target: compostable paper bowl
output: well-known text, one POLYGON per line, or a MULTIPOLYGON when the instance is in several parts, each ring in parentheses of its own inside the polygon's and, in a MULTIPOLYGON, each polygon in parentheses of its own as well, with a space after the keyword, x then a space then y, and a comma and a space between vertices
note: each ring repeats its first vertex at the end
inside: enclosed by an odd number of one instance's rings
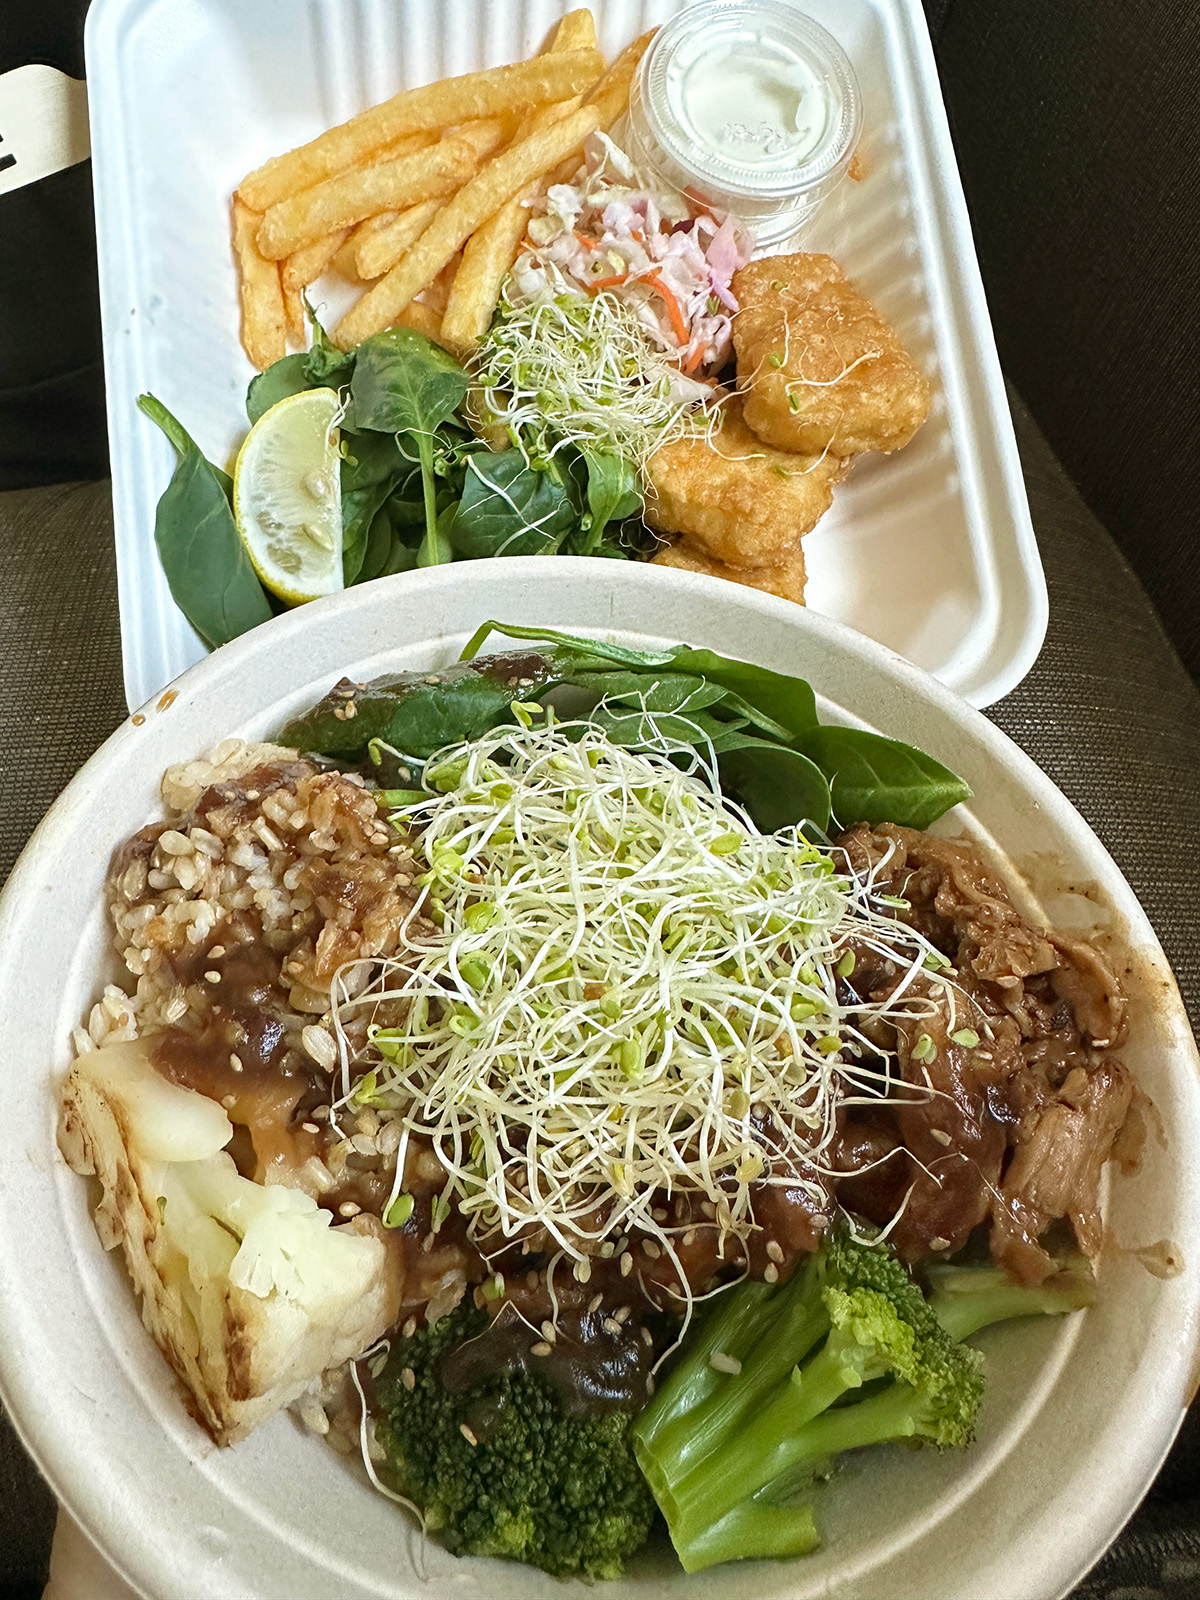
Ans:
POLYGON ((806 1560, 742 1564, 685 1577, 664 1542, 637 1559, 611 1600, 811 1600, 1048 1600, 1065 1592, 1112 1538, 1153 1478, 1195 1386, 1200 1298, 1200 1066, 1174 983, 1139 904, 1095 836, 1047 778, 976 711, 886 649, 824 618, 754 591, 688 574, 611 561, 532 558, 471 563, 385 579, 274 620, 204 660, 127 721, 77 775, 30 842, 0 901, 0 1034, 8 1052, 0 1099, 8 1149, 0 1170, 0 1389, 20 1432, 66 1507, 130 1584, 158 1600, 372 1600, 473 1595, 499 1600, 563 1596, 558 1581, 517 1565, 454 1559, 428 1541, 348 1463, 284 1414, 234 1449, 217 1451, 187 1414, 174 1380, 143 1329, 120 1259, 103 1254, 90 1220, 88 1186, 66 1168, 55 1147, 56 1092, 69 1061, 71 1028, 117 971, 104 923, 103 880, 112 848, 155 814, 162 769, 234 735, 263 738, 341 677, 447 663, 484 618, 558 626, 652 645, 687 640, 811 679, 830 718, 858 722, 918 744, 965 776, 976 796, 939 826, 974 838, 1000 863, 1032 914, 1118 950, 1136 1004, 1124 1059, 1156 1107, 1139 1172, 1110 1181, 1098 1305, 1076 1318, 1006 1326, 980 1336, 991 1376, 977 1443, 968 1454, 877 1450, 852 1460, 816 1501, 825 1547, 806 1560))

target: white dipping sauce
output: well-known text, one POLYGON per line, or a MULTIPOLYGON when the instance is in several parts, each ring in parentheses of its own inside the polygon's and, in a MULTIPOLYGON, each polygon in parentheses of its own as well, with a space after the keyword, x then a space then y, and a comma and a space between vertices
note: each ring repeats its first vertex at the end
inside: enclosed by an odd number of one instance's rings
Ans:
POLYGON ((726 159, 740 164, 784 167, 807 161, 819 149, 825 137, 830 111, 830 90, 811 64, 784 45, 753 34, 732 43, 723 39, 710 46, 703 37, 676 51, 665 74, 668 100, 681 130, 702 150, 706 146, 726 159))
POLYGON ((639 65, 625 126, 619 131, 637 168, 658 184, 720 212, 735 214, 753 228, 760 248, 789 238, 846 170, 857 142, 862 117, 858 89, 849 60, 832 36, 787 0, 701 0, 677 13, 658 33, 639 65))

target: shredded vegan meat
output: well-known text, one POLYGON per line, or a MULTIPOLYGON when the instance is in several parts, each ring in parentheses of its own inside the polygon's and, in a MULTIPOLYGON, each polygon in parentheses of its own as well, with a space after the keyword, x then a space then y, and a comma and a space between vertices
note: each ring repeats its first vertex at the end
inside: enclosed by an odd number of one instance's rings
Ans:
MULTIPOLYGON (((1052 1223, 1066 1219, 1085 1254, 1094 1255, 1100 1244, 1099 1181, 1130 1108, 1133 1086, 1121 1063, 1106 1053, 1125 1037, 1127 1003, 1118 979, 1097 949, 1041 933, 1019 916, 1004 885, 969 846, 891 824, 853 829, 839 841, 854 871, 873 873, 879 890, 909 902, 897 915, 919 928, 956 969, 953 1017, 930 987, 934 1014, 897 1030, 894 1040, 904 1079, 922 1094, 846 1119, 840 1152, 847 1176, 837 1185, 840 1200, 885 1226, 900 1213, 890 1237, 908 1261, 960 1248, 975 1227, 991 1220, 991 1253, 1015 1278, 1037 1283, 1055 1268, 1040 1240, 1052 1223)), ((862 994, 884 995, 896 976, 864 962, 848 980, 862 994)))

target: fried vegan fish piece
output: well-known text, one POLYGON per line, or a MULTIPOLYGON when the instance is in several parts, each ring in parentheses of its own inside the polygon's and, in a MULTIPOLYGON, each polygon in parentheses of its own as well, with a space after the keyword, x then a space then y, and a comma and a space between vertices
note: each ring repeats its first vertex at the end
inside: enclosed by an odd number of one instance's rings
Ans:
POLYGON ((710 436, 699 434, 674 441, 658 449, 647 462, 648 489, 643 517, 655 531, 685 535, 690 545, 716 563, 738 568, 759 568, 779 563, 816 524, 832 503, 834 485, 846 475, 849 463, 831 454, 808 456, 768 446, 745 425, 741 400, 731 399, 722 406, 720 429, 710 436))
POLYGON ((891 452, 907 444, 928 416, 930 387, 882 314, 853 287, 835 261, 827 255, 798 253, 754 260, 734 274, 731 286, 741 308, 733 323, 739 384, 745 395, 745 421, 761 440, 785 450, 850 456, 869 451, 891 452))
POLYGON ((778 559, 766 565, 754 567, 731 566, 714 559, 684 539, 661 550, 653 558, 653 563, 732 581, 771 593, 800 605, 804 605, 805 567, 800 540, 779 553, 778 559))

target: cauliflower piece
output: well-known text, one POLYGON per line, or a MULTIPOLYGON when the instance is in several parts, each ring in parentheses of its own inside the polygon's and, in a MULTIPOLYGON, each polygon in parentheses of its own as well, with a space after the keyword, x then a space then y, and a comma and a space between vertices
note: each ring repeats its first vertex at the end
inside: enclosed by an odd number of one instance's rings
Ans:
POLYGON ((187 1390, 189 1407, 219 1445, 234 1442, 304 1392, 326 1370, 362 1354, 395 1319, 397 1295, 383 1240, 352 1225, 332 1226, 332 1216, 300 1189, 259 1185, 241 1176, 224 1148, 234 1130, 221 1105, 158 1075, 139 1040, 89 1052, 76 1062, 63 1089, 58 1146, 73 1171, 98 1178, 102 1193, 93 1217, 104 1248, 121 1247, 139 1297, 143 1322, 187 1390))

